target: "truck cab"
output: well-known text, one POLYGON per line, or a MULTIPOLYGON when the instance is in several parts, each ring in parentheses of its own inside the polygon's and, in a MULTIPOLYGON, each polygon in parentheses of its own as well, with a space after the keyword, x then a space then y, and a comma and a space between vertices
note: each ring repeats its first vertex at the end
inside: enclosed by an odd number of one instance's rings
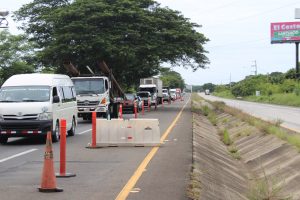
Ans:
POLYGON ((150 92, 151 96, 150 101, 152 106, 153 104, 156 107, 158 103, 157 88, 155 84, 147 84, 145 85, 140 85, 139 87, 139 91, 141 92, 143 91, 150 92))
POLYGON ((149 107, 152 106, 148 104, 151 102, 151 93, 147 91, 139 91, 141 92, 137 92, 137 96, 138 96, 140 97, 144 104, 144 106, 148 107, 149 105, 149 107))
POLYGON ((96 111, 98 117, 106 117, 110 114, 110 110, 109 105, 110 105, 109 86, 110 84, 108 78, 104 76, 93 76, 91 77, 73 77, 72 80, 74 84, 77 96, 78 117, 80 117, 86 120, 91 119, 91 113, 96 111))

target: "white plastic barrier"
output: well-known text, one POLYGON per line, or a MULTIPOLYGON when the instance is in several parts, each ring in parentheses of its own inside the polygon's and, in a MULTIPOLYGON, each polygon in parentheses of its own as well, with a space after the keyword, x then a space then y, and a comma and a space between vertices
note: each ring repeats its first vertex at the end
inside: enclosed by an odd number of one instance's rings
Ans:
POLYGON ((97 146, 156 146, 160 145, 160 134, 159 123, 158 119, 129 119, 131 120, 115 119, 110 120, 102 119, 96 119, 96 130, 97 146))

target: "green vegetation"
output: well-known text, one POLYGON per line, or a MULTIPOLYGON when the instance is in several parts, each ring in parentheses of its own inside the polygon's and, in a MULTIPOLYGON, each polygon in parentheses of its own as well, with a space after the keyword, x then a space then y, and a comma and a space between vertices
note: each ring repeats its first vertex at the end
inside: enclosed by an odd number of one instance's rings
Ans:
POLYGON ((34 0, 29 3, 22 6, 15 14, 15 19, 22 23, 21 29, 30 36, 30 40, 36 42, 38 51, 36 57, 36 61, 39 65, 49 67, 60 73, 66 73, 63 64, 71 62, 83 74, 88 72, 85 66, 88 66, 96 72, 98 62, 104 60, 112 69, 115 77, 121 85, 135 86, 139 84, 139 78, 148 77, 159 74, 162 63, 167 62, 174 66, 182 66, 189 67, 194 71, 200 68, 204 68, 209 61, 205 54, 207 53, 203 46, 208 40, 203 34, 197 31, 199 25, 190 21, 190 19, 186 18, 179 12, 166 7, 161 7, 159 3, 153 0, 142 0, 136 1, 120 0, 116 1, 106 0, 34 0))
POLYGON ((215 126, 217 125, 217 117, 214 111, 212 110, 211 110, 208 115, 208 118, 211 123, 215 126))
POLYGON ((222 140, 224 144, 228 146, 232 144, 232 139, 231 141, 229 133, 227 129, 226 128, 223 132, 223 135, 222 140))
POLYGON ((286 195, 282 195, 283 184, 280 184, 280 180, 268 178, 264 171, 264 177, 259 179, 256 179, 251 185, 247 196, 249 199, 250 200, 292 200, 292 198, 286 195))
POLYGON ((235 145, 232 145, 228 147, 228 150, 233 158, 237 160, 240 160, 241 159, 240 152, 239 154, 238 150, 235 145))
POLYGON ((203 105, 205 106, 202 106, 201 111, 202 109, 202 113, 204 116, 208 116, 209 114, 209 112, 211 112, 208 106, 207 105, 203 105))
POLYGON ((185 83, 183 79, 179 73, 171 70, 170 68, 161 68, 160 70, 161 76, 160 74, 160 78, 163 82, 163 86, 167 86, 171 88, 179 88, 183 89, 185 87, 185 83))
POLYGON ((190 180, 187 187, 187 196, 192 200, 198 200, 200 197, 201 186, 200 177, 200 172, 197 172, 195 167, 193 167, 192 172, 190 174, 190 180))
POLYGON ((0 86, 8 78, 12 75, 20 73, 32 73, 35 69, 32 64, 33 60, 31 56, 32 56, 33 52, 32 52, 34 47, 33 43, 27 41, 26 37, 23 35, 12 35, 6 30, 0 32, 0 86))
POLYGON ((300 85, 299 81, 295 77, 295 70, 291 69, 285 73, 278 72, 274 72, 270 74, 266 75, 248 76, 243 80, 236 83, 232 83, 231 85, 219 85, 215 87, 214 95, 221 97, 228 98, 241 98, 245 100, 252 101, 293 106, 300 106, 300 97, 299 99, 300 91, 300 85), (260 91, 260 95, 256 97, 256 91, 260 91))

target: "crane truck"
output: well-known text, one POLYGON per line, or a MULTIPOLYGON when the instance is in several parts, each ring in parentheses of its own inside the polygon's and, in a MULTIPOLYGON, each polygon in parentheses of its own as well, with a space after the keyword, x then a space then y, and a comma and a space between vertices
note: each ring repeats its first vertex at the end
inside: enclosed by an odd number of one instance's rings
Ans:
POLYGON ((96 63, 101 73, 101 75, 94 74, 88 67, 88 69, 92 72, 91 75, 81 75, 79 71, 69 62, 64 64, 65 68, 73 75, 72 80, 74 84, 76 92, 77 105, 78 111, 78 117, 87 120, 91 120, 92 112, 96 112, 97 117, 101 117, 109 119, 118 117, 118 113, 120 104, 120 99, 126 99, 125 95, 120 86, 114 77, 111 71, 104 61, 96 63))

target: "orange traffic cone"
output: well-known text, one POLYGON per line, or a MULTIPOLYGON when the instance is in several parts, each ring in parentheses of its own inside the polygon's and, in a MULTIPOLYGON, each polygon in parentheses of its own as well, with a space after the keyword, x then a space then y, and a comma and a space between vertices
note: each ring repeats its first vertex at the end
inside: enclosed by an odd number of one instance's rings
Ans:
POLYGON ((56 180, 54 166, 53 162, 53 158, 52 143, 51 133, 50 130, 47 134, 46 144, 44 158, 44 163, 42 177, 41 183, 41 187, 39 188, 39 192, 62 192, 63 190, 64 189, 57 188, 56 185, 56 180))

